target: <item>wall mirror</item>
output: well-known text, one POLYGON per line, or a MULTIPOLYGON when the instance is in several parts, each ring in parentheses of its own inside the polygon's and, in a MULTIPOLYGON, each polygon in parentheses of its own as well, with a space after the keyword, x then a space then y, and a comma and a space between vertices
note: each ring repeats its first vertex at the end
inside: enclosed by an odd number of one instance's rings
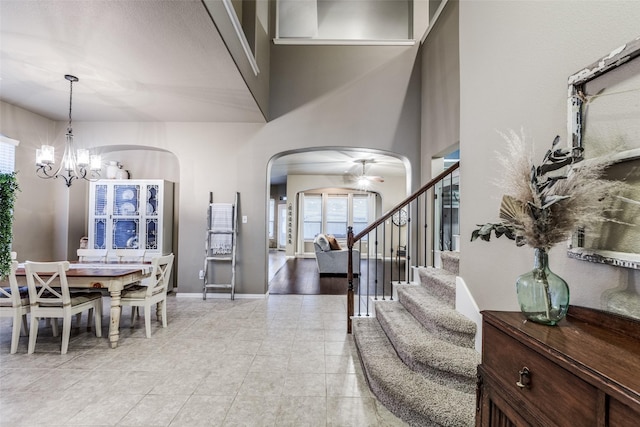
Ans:
POLYGON ((596 230, 590 230, 585 233, 576 233, 572 239, 569 250, 570 257, 587 261, 609 264, 639 270, 640 266, 640 36, 631 42, 619 47, 589 66, 570 76, 568 85, 569 131, 573 146, 583 147, 586 160, 613 153, 615 162, 607 169, 606 179, 625 180, 631 188, 620 196, 611 215, 617 222, 606 222, 596 230))

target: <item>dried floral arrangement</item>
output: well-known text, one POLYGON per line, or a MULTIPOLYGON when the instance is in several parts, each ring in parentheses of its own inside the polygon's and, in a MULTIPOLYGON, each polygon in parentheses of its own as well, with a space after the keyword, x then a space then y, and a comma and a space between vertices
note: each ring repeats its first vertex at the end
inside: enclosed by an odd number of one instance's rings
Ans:
POLYGON ((548 250, 556 244, 567 240, 573 232, 582 227, 588 227, 602 221, 612 221, 607 215, 617 194, 623 190, 625 184, 619 181, 611 181, 602 178, 606 169, 613 162, 605 157, 592 161, 583 161, 583 149, 579 147, 564 149, 557 147, 561 139, 557 136, 538 167, 532 163, 530 152, 526 148, 524 136, 511 130, 508 135, 502 134, 507 144, 506 154, 498 154, 498 161, 504 169, 504 174, 497 184, 504 192, 500 208, 500 222, 496 223, 479 224, 477 229, 472 232, 471 242, 479 238, 488 242, 493 232, 497 238, 503 235, 515 241, 518 246, 528 245, 532 247, 548 250))

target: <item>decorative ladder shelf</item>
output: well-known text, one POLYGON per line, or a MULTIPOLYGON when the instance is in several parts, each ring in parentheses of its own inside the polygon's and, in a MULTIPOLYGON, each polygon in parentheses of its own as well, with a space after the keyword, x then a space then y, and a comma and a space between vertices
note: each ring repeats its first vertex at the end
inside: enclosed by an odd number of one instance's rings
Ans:
POLYGON ((235 192, 234 203, 213 203, 213 193, 210 193, 208 210, 207 227, 205 242, 205 251, 203 275, 203 299, 206 300, 208 289, 228 289, 233 301, 235 293, 235 279, 237 236, 237 212, 239 193, 235 192), (221 276, 219 269, 217 265, 230 263, 230 281, 226 283, 220 283, 215 281, 213 276, 221 276))

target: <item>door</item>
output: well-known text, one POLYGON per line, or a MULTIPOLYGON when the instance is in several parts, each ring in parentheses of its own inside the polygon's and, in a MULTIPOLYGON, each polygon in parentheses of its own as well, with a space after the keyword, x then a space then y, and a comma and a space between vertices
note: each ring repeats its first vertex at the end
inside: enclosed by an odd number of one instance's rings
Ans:
POLYGON ((440 257, 439 255, 441 251, 455 251, 459 250, 459 205, 460 201, 459 184, 459 175, 457 170, 450 177, 436 184, 434 188, 435 195, 434 206, 434 266, 439 267, 440 257))
POLYGON ((286 250, 287 225, 287 215, 286 204, 282 203, 283 204, 278 204, 277 211, 278 226, 277 243, 277 248, 280 250, 286 250))

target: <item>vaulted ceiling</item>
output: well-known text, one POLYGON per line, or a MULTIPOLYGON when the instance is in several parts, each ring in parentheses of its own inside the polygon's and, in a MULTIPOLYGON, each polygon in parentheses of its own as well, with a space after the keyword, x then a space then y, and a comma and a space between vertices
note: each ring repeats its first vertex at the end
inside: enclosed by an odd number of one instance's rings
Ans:
MULTIPOLYGON (((73 84, 73 121, 235 122, 251 122, 264 123, 265 119, 229 52, 204 3, 199 0, 158 1, 154 0, 116 1, 112 0, 0 0, 0 99, 53 120, 67 120, 69 111, 69 82, 64 78, 65 74, 76 75, 80 81, 73 84)), ((378 153, 356 153, 337 150, 325 150, 282 157, 272 164, 272 182, 282 182, 286 174, 357 174, 359 159, 375 160, 367 165, 367 173, 388 176, 405 173, 404 165, 398 159, 378 153)))
POLYGON ((0 96, 2 100, 55 120, 64 120, 68 116, 69 84, 64 78, 64 74, 73 74, 81 80, 73 87, 73 119, 83 121, 265 122, 264 118, 228 51, 203 2, 194 0, 164 1, 141 0, 131 1, 96 0, 90 1, 64 0, 1 0, 0 5, 0 96))

